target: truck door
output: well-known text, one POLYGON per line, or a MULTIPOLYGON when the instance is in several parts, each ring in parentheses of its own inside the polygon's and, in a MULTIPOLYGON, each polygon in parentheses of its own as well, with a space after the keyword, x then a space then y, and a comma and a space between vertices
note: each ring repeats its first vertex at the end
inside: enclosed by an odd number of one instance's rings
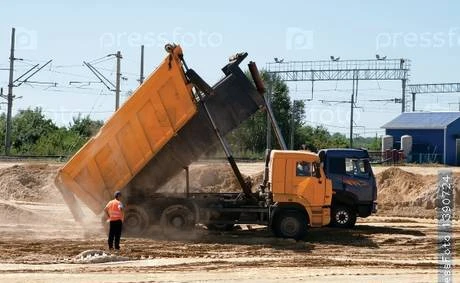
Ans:
POLYGON ((345 158, 343 157, 330 157, 327 161, 327 165, 326 172, 327 176, 331 179, 332 183, 333 190, 336 191, 342 191, 344 190, 343 181, 343 176, 344 178, 346 172, 345 167, 345 158))
POLYGON ((343 185, 343 189, 348 192, 352 193, 357 196, 358 201, 371 201, 375 199, 373 197, 374 193, 373 183, 374 183, 372 171, 369 163, 368 159, 349 158, 345 158, 345 174, 342 179, 343 185))
POLYGON ((328 171, 327 175, 331 179, 333 186, 333 190, 338 193, 352 194, 357 201, 370 201, 374 200, 375 190, 375 182, 368 159, 337 157, 332 157, 328 159, 327 171, 328 171))
POLYGON ((317 171, 319 167, 313 163, 308 161, 292 159, 288 164, 287 172, 286 177, 286 193, 299 196, 304 199, 309 201, 312 206, 321 206, 324 204, 325 192, 325 182, 322 182, 320 178, 317 178, 317 171))

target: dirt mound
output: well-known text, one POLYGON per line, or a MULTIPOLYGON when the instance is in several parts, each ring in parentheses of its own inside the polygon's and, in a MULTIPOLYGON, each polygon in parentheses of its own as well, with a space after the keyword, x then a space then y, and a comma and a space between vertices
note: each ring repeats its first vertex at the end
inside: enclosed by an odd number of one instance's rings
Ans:
MULTIPOLYGON (((213 164, 201 165, 201 164, 190 167, 189 174, 190 178, 189 182, 190 192, 201 193, 241 192, 241 188, 229 164, 213 164)), ((179 174, 158 190, 158 192, 167 193, 173 193, 184 192, 186 186, 185 173, 183 174, 179 174)), ((250 176, 243 175, 244 178, 247 184, 251 186, 253 191, 256 190, 263 177, 262 173, 250 176)))
POLYGON ((57 190, 53 185, 53 181, 56 175, 59 166, 46 164, 29 164, 25 165, 16 165, 2 169, 0 169, 0 198, 4 200, 28 201, 53 202, 62 202, 62 198, 57 190))
MULTIPOLYGON (((402 216, 427 216, 432 217, 436 215, 437 180, 437 176, 433 175, 421 175, 408 172, 396 167, 394 167, 377 174, 378 199, 379 207, 384 213, 402 216)), ((460 198, 459 194, 460 176, 455 173, 453 182, 455 189, 454 193, 456 207, 460 206, 460 198)))

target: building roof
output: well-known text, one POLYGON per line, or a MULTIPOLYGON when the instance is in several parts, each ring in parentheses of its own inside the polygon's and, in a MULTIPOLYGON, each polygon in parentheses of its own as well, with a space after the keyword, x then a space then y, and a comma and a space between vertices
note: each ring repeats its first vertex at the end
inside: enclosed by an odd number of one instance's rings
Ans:
POLYGON ((391 121, 383 125, 382 128, 387 129, 444 129, 450 124, 460 118, 460 112, 406 112, 408 113, 403 113, 391 121))

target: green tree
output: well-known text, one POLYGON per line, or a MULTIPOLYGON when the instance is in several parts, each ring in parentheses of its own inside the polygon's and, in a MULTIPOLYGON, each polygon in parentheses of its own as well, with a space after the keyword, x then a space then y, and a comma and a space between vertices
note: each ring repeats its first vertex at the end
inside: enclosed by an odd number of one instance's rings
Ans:
MULTIPOLYGON (((297 102, 294 112, 290 99, 288 86, 277 76, 271 75, 262 71, 262 78, 267 89, 271 86, 271 106, 282 134, 286 142, 290 133, 291 115, 294 115, 295 132, 296 138, 298 134, 296 129, 301 126, 304 113, 303 101, 297 102)), ((229 134, 228 138, 232 147, 237 150, 239 154, 244 154, 248 152, 259 154, 263 153, 266 147, 266 130, 267 120, 265 111, 259 111, 238 128, 229 134)), ((272 138, 272 148, 277 148, 278 146, 275 141, 273 133, 272 138)))
POLYGON ((343 148, 348 146, 348 140, 344 135, 339 133, 335 133, 331 135, 327 129, 322 126, 318 126, 314 128, 310 126, 304 126, 299 129, 301 138, 304 142, 301 147, 314 152, 324 148, 343 148))
POLYGON ((86 141, 86 140, 74 132, 66 129, 65 127, 60 127, 47 135, 41 137, 36 143, 34 147, 34 155, 53 155, 66 156, 71 155, 83 145, 86 141))
POLYGON ((380 138, 376 137, 378 136, 372 137, 363 137, 359 136, 355 138, 354 139, 354 147, 361 148, 365 148, 371 150, 380 150, 381 146, 380 138))
POLYGON ((97 120, 91 120, 88 114, 87 116, 86 116, 82 118, 80 113, 77 117, 73 117, 73 121, 69 126, 70 131, 74 132, 80 136, 85 138, 89 138, 95 135, 103 125, 103 121, 97 120))
MULTIPOLYGON (((80 115, 73 118, 73 122, 67 127, 59 127, 54 124, 52 120, 45 117, 39 107, 34 109, 21 110, 12 118, 12 148, 11 153, 15 155, 57 155, 66 156, 71 155, 77 151, 90 137, 97 133, 97 132, 104 122, 91 120, 88 116, 82 118, 80 115)), ((5 126, 5 113, 0 116, 0 149, 4 152, 5 126)))
POLYGON ((25 110, 20 110, 18 114, 13 117, 12 122, 12 152, 18 154, 35 154, 35 146, 40 138, 47 136, 58 128, 51 120, 46 118, 42 113, 41 108, 36 108, 33 110, 29 109, 25 110))

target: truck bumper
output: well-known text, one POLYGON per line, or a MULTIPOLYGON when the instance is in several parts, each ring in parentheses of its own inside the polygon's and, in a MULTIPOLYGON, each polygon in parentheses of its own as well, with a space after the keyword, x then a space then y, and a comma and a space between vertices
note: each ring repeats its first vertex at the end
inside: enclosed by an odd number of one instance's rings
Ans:
POLYGON ((370 202, 364 202, 356 205, 358 216, 364 218, 369 216, 372 214, 377 212, 377 202, 374 201, 370 202))

